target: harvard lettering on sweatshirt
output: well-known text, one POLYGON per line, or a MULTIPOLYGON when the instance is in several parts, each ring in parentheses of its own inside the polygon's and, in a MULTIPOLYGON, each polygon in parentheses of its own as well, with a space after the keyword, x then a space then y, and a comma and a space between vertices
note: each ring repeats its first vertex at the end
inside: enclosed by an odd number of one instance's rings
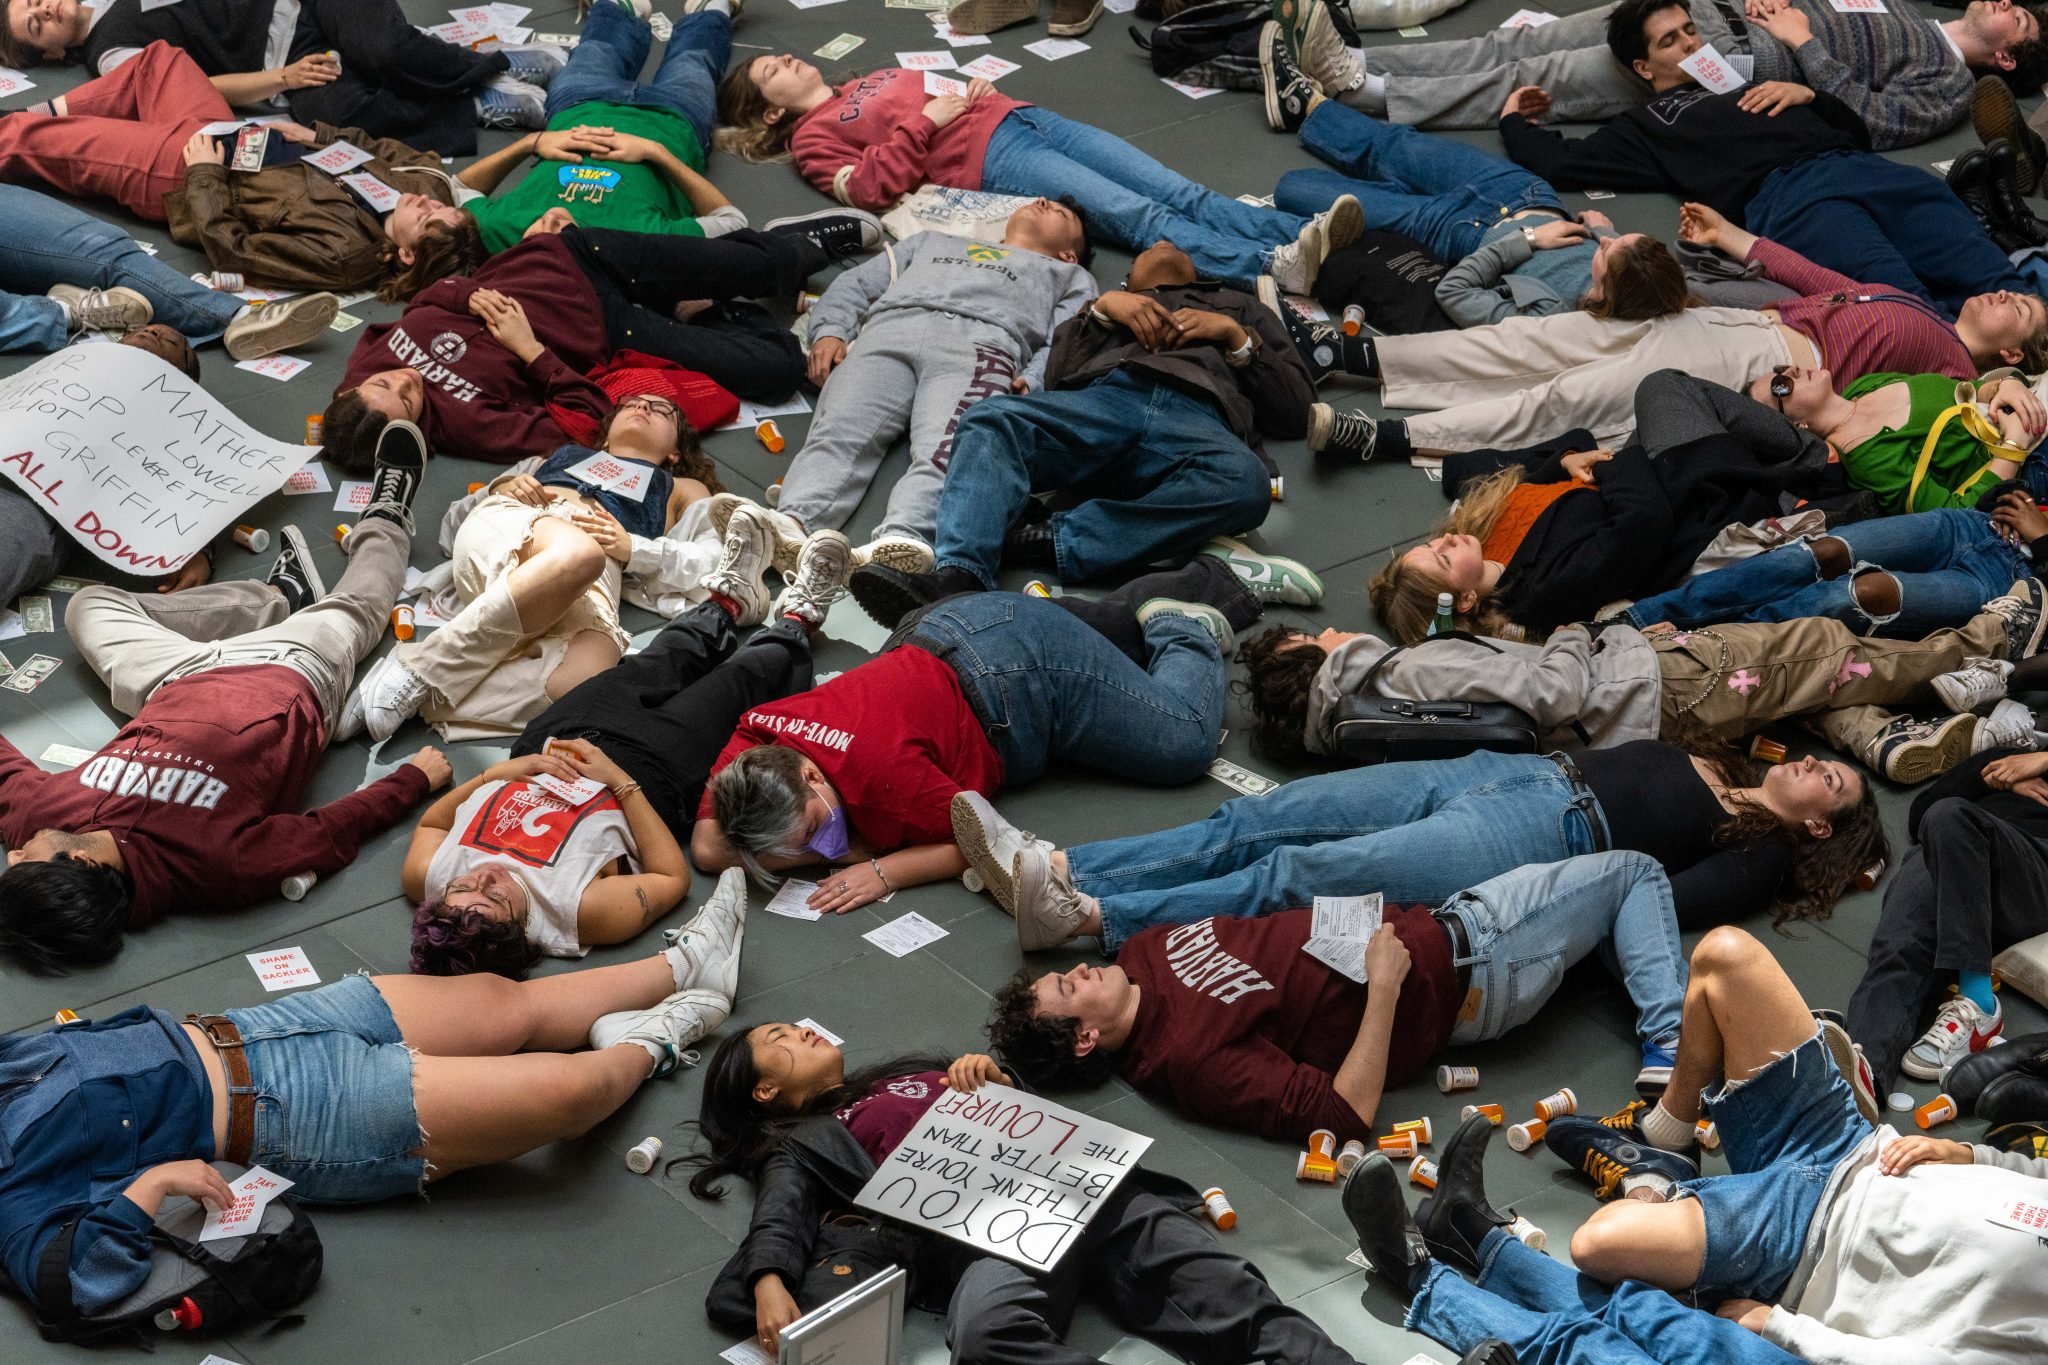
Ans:
MULTIPOLYGON (((1121 1071, 1136 1088, 1169 1098, 1195 1117, 1298 1143, 1319 1127, 1331 1129, 1341 1141, 1371 1132, 1334 1088, 1334 1077, 1355 1040, 1371 987, 1345 978, 1305 952, 1313 911, 1297 908, 1258 918, 1214 917, 1183 925, 1154 927, 1139 932, 1118 952, 1117 963, 1142 991, 1136 1024, 1118 1059, 1121 1071)), ((1411 969, 1400 985, 1385 1074, 1387 1088, 1400 1085, 1447 1042, 1460 1004, 1448 935, 1425 907, 1396 908, 1384 916, 1411 954, 1411 969)))
POLYGON ((583 376, 610 355, 601 306, 562 234, 538 234, 493 257, 472 276, 450 276, 418 292, 397 322, 370 326, 352 353, 341 386, 346 390, 379 372, 408 366, 420 372, 426 386, 421 426, 438 452, 504 463, 551 453, 569 440, 546 410, 551 404, 601 421, 611 410, 610 399, 583 376), (492 337, 487 326, 468 309, 477 289, 497 290, 520 302, 544 351, 528 366, 492 337))
POLYGON ((429 791, 424 773, 409 763, 358 791, 304 815, 292 813, 327 741, 319 703, 305 677, 280 665, 212 669, 160 686, 137 716, 92 758, 70 772, 46 773, 0 737, 0 838, 16 849, 44 828, 77 834, 105 828, 115 836, 133 886, 129 926, 141 927, 174 910, 235 908, 276 896, 283 878, 303 871, 329 876, 351 863, 364 839, 396 823, 429 791))
POLYGON ((800 172, 817 188, 853 206, 880 212, 904 195, 926 183, 964 190, 980 190, 984 157, 991 135, 1006 116, 1026 103, 997 93, 971 102, 965 112, 940 129, 921 112, 932 97, 925 93, 923 72, 887 67, 840 88, 831 99, 801 117, 791 140, 791 153, 800 172))

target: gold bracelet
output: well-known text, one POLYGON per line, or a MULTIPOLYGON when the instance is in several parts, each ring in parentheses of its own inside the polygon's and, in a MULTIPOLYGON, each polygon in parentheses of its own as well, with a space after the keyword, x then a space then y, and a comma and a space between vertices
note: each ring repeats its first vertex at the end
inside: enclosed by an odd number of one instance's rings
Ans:
POLYGON ((622 802, 626 797, 642 790, 642 784, 634 780, 621 787, 612 789, 611 793, 615 800, 622 802))
POLYGON ((894 889, 885 874, 879 857, 871 857, 871 866, 887 892, 893 894, 894 889))

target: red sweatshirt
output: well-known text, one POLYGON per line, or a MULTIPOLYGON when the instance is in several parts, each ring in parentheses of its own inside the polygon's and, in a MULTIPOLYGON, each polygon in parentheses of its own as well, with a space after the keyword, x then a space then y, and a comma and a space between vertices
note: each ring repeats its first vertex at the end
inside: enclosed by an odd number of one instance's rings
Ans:
POLYGON ((409 366, 425 380, 425 407, 420 424, 437 452, 509 464, 531 455, 547 455, 568 441, 546 409, 551 405, 586 414, 600 422, 611 409, 610 399, 583 376, 610 356, 600 303, 560 234, 540 234, 491 258, 474 276, 453 276, 419 291, 396 322, 369 326, 350 357, 341 388, 351 388, 377 372, 409 366), (543 352, 526 366, 494 339, 483 322, 468 311, 470 296, 479 288, 496 289, 523 305, 543 352))
POLYGON ((997 125, 1024 102, 996 93, 969 103, 967 110, 941 130, 921 115, 931 97, 925 93, 923 72, 887 67, 839 89, 830 100, 802 116, 791 140, 792 156, 801 173, 819 189, 853 206, 880 212, 904 195, 926 183, 962 190, 980 190, 985 152, 997 125))
POLYGON ((46 774, 4 739, 0 739, 0 838, 17 848, 43 828, 79 833, 105 828, 117 839, 133 888, 129 927, 145 926, 174 909, 232 909, 276 896, 283 878, 304 871, 330 876, 352 862, 363 839, 400 821, 429 791, 424 774, 409 763, 357 792, 305 814, 290 814, 326 744, 320 708, 310 683, 289 667, 262 665, 209 670, 159 687, 139 714, 91 759, 72 771, 46 774))
MULTIPOLYGON (((953 843, 949 802, 960 789, 992 796, 1001 786, 1003 768, 950 665, 922 649, 904 645, 809 691, 749 710, 711 769, 713 777, 748 747, 773 743, 796 749, 817 766, 844 802, 850 827, 868 847, 882 852, 917 844, 953 843)), ((708 781, 697 818, 712 818, 712 793, 708 781)))
MULTIPOLYGON (((1152 927, 1129 939, 1116 961, 1142 992, 1133 1031, 1119 1055, 1119 1067, 1133 1086, 1171 1100, 1196 1117, 1299 1143, 1319 1127, 1333 1130, 1340 1142, 1371 1131, 1334 1088, 1334 1078, 1357 1035, 1371 987, 1341 976, 1304 952, 1313 911, 1297 908, 1258 918, 1213 917, 1184 925, 1152 927)), ((1411 970, 1400 986, 1384 1078, 1388 1088, 1403 1083, 1448 1041, 1460 1003, 1448 934, 1425 907, 1391 907, 1385 916, 1411 954, 1411 970)))

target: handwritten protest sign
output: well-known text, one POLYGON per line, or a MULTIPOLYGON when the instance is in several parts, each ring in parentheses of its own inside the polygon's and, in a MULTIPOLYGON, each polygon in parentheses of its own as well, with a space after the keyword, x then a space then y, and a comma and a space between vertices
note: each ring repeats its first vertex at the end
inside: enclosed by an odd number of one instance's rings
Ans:
POLYGON ((62 350, 0 382, 0 473, 103 562, 133 573, 152 576, 173 571, 306 463, 306 447, 262 436, 186 376, 156 356, 133 346, 100 345, 62 350))
POLYGON ((857 1205, 945 1235, 981 1250, 1042 1271, 1057 1263, 1124 1176, 1134 1169, 1152 1139, 1006 1086, 987 1085, 972 1093, 945 1091, 856 1196, 857 1205))

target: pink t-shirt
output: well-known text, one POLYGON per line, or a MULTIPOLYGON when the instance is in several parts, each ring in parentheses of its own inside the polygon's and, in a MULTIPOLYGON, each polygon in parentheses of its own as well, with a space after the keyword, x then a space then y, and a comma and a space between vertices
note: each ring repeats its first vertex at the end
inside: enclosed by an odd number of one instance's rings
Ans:
POLYGON ((857 207, 879 211, 890 207, 903 195, 927 183, 962 190, 980 190, 986 148, 998 124, 1025 102, 994 93, 970 103, 965 112, 941 129, 921 115, 928 101, 922 72, 887 67, 840 88, 832 99, 801 117, 791 142, 792 156, 801 173, 819 189, 857 207))

